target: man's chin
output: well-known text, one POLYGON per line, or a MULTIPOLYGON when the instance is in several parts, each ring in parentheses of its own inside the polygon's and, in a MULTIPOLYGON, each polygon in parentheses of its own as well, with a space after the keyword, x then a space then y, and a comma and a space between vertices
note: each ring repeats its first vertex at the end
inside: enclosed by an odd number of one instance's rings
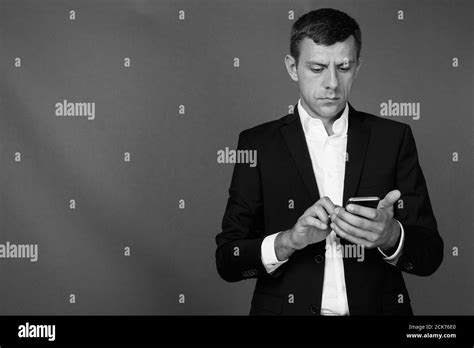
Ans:
POLYGON ((318 108, 319 114, 319 115, 325 118, 331 118, 335 116, 343 110, 343 107, 340 105, 322 105, 318 108))

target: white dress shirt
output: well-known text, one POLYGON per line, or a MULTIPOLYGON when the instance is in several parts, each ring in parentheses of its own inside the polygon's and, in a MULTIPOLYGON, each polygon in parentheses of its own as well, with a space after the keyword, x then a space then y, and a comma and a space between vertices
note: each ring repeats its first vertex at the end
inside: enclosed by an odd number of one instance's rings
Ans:
MULTIPOLYGON (((335 205, 343 206, 343 194, 345 167, 345 157, 347 141, 348 117, 349 108, 347 102, 342 115, 332 124, 333 135, 329 136, 321 120, 312 117, 308 114, 299 101, 297 106, 301 123, 303 128, 312 163, 313 171, 316 177, 320 197, 328 196, 335 205)), ((324 280, 322 294, 321 315, 349 315, 349 311, 346 291, 342 253, 338 252, 342 246, 335 232, 331 231, 326 239, 326 250, 324 280)), ((288 260, 279 261, 276 256, 274 244, 277 233, 265 237, 261 247, 262 262, 269 274, 288 260)), ((401 230, 400 242, 395 253, 390 256, 385 255, 379 248, 386 262, 395 265, 400 256, 404 241, 404 233, 403 226, 399 222, 401 230)))

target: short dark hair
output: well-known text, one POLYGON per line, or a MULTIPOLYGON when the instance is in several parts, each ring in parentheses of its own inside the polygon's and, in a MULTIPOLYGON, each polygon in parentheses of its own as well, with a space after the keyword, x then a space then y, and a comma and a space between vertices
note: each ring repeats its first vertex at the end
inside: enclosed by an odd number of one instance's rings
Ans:
POLYGON ((328 46, 344 41, 353 35, 356 43, 357 55, 359 59, 362 44, 361 37, 361 32, 358 23, 352 17, 341 11, 324 7, 323 9, 314 10, 307 13, 300 17, 292 26, 290 44, 290 53, 298 62, 299 54, 299 44, 305 38, 310 38, 317 44, 328 46))

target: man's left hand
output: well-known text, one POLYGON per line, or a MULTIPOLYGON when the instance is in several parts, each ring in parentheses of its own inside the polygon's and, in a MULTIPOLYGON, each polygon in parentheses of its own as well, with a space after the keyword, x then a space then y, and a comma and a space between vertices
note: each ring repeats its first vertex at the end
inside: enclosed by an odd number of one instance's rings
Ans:
POLYGON ((399 224, 394 219, 393 205, 400 198, 401 194, 399 190, 392 190, 378 204, 377 209, 362 206, 355 204, 349 204, 347 207, 348 211, 342 207, 336 207, 335 211, 331 216, 332 223, 330 225, 337 235, 353 243, 365 246, 367 248, 373 248, 378 247, 383 251, 394 247, 401 233, 399 224))

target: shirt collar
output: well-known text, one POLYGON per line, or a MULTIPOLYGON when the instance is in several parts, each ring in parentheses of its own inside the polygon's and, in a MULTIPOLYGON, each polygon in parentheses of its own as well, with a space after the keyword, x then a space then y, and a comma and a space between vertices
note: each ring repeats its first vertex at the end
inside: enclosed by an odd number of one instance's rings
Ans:
MULTIPOLYGON (((316 128, 316 132, 323 132, 327 137, 327 133, 321 120, 316 118, 311 117, 306 111, 301 104, 301 99, 299 99, 297 107, 301 123, 303 125, 303 129, 306 135, 309 135, 313 133, 316 128)), ((349 109, 347 101, 344 110, 341 116, 333 123, 332 128, 335 136, 342 136, 347 134, 348 124, 348 119, 349 109)))

